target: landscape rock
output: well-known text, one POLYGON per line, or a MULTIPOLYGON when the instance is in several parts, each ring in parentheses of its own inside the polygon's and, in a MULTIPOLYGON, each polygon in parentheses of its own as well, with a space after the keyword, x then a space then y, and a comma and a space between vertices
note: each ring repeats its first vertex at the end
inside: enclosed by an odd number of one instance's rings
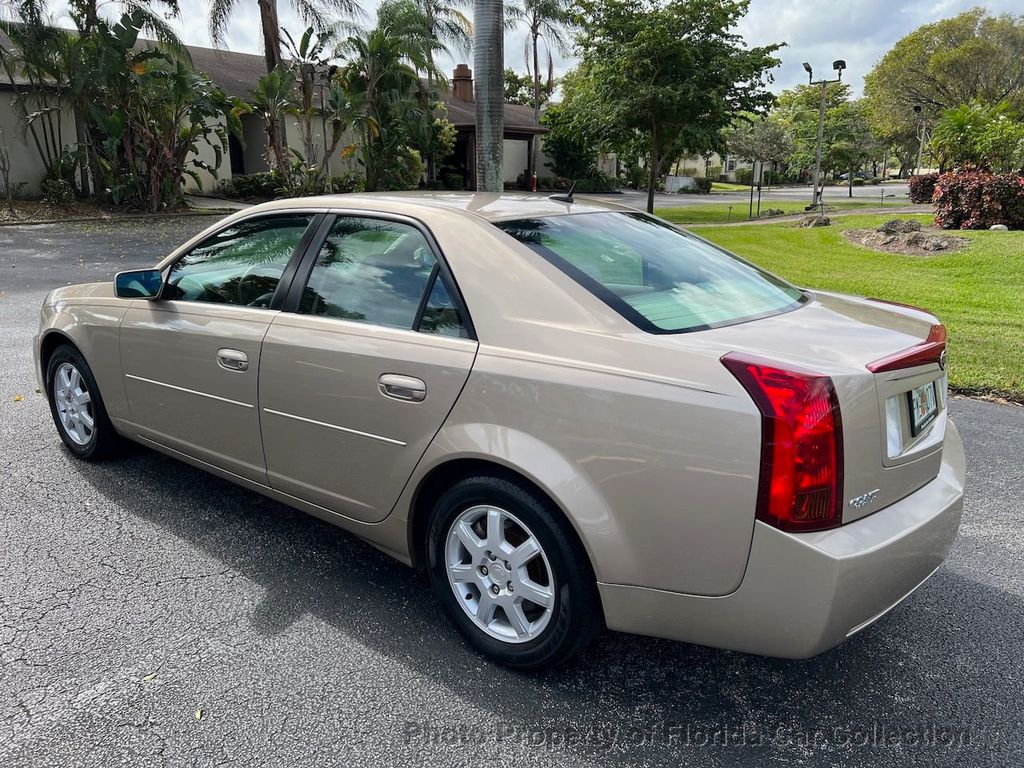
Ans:
POLYGON ((830 226, 831 224, 830 218, 826 216, 806 216, 800 222, 800 226, 805 228, 812 227, 821 227, 830 226))
POLYGON ((965 238, 935 234, 917 229, 908 232, 898 233, 887 232, 880 227, 875 230, 861 229, 847 230, 842 233, 852 243, 884 252, 915 256, 927 256, 937 252, 956 251, 966 246, 968 242, 965 238))
POLYGON ((990 227, 990 231, 1009 231, 1009 226, 1002 224, 995 224, 990 227))
POLYGON ((903 234, 921 231, 922 227, 919 221, 900 219, 891 219, 877 228, 877 232, 883 232, 887 234, 903 234))

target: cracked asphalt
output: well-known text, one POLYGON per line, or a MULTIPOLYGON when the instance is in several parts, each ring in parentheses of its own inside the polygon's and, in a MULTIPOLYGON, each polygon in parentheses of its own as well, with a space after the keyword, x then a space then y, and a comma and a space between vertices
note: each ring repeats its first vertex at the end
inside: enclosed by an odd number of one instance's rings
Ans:
POLYGON ((769 765, 1021 765, 1024 758, 1024 542, 1020 496, 1024 478, 1024 409, 962 399, 951 404, 968 449, 969 491, 961 533, 951 558, 927 584, 882 621, 833 651, 804 662, 774 660, 606 632, 583 658, 554 671, 528 677, 495 667, 470 652, 438 611, 424 578, 338 529, 142 448, 114 462, 92 465, 73 460, 61 446, 32 372, 30 344, 44 292, 65 283, 105 279, 119 269, 149 265, 175 244, 213 220, 205 217, 124 222, 0 227, 0 765, 5 766, 523 766, 769 765))

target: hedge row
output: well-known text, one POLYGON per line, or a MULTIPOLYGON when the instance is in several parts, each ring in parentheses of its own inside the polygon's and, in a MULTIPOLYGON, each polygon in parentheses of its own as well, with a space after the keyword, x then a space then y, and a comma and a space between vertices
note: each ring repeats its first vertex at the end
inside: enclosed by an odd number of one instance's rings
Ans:
POLYGON ((936 223, 946 229, 987 229, 994 225, 1005 225, 1011 229, 1024 229, 1024 176, 1014 173, 996 174, 980 171, 973 172, 947 173, 937 177, 933 199, 936 206, 936 223))

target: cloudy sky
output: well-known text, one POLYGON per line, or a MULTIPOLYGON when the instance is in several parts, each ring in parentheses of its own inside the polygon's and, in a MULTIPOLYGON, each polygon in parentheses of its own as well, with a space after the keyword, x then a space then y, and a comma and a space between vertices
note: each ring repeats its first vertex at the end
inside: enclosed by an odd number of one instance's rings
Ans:
MULTIPOLYGON (((980 4, 997 13, 1024 11, 1020 0, 859 0, 751 0, 749 13, 738 30, 752 46, 784 41, 789 45, 781 51, 782 66, 775 73, 776 91, 806 81, 801 62, 809 61, 821 75, 830 72, 831 62, 839 57, 846 60, 849 68, 844 75, 859 93, 863 76, 894 42, 921 24, 947 17, 980 4)), ((261 53, 261 41, 256 0, 237 0, 237 6, 225 47, 234 51, 261 53)), ((206 18, 208 0, 181 0, 181 18, 172 21, 187 44, 210 46, 206 18)), ((522 32, 511 32, 506 38, 505 64, 524 72, 523 51, 525 36, 522 32)), ((304 28, 292 11, 288 0, 278 0, 282 26, 293 32, 304 28)), ((371 19, 380 0, 360 0, 367 19, 371 19)), ((558 63, 560 71, 572 66, 571 57, 558 63)))

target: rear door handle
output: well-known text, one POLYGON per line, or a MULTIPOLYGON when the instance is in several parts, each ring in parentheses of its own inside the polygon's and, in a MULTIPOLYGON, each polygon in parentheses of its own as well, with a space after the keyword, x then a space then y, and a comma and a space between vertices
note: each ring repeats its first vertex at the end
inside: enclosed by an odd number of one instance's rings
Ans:
POLYGON ((412 402, 420 402, 426 399, 427 391, 425 382, 418 378, 397 374, 382 374, 379 379, 379 390, 384 396, 400 400, 412 402))
POLYGON ((217 356, 217 361, 220 367, 230 371, 239 372, 243 372, 247 370, 249 365, 247 355, 243 352, 238 350, 226 348, 218 349, 217 356))

